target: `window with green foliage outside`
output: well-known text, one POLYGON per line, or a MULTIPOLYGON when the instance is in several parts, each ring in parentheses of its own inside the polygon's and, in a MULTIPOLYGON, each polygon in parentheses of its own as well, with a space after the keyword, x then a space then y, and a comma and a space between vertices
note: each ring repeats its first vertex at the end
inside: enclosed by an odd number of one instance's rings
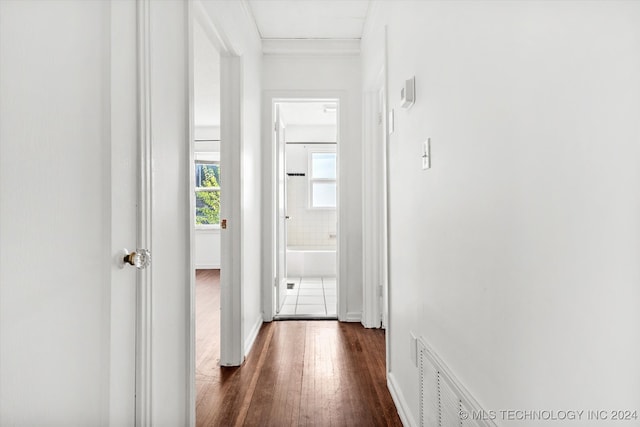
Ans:
POLYGON ((196 218, 196 225, 218 225, 220 222, 220 167, 218 162, 211 162, 197 161, 195 166, 196 218))

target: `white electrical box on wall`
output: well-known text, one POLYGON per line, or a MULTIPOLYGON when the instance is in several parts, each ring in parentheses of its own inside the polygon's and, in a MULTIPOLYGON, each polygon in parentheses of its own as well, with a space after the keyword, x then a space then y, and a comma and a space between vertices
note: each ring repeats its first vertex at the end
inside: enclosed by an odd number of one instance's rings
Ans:
POLYGON ((404 87, 401 90, 401 107, 407 109, 413 105, 415 101, 415 76, 405 81, 404 87))

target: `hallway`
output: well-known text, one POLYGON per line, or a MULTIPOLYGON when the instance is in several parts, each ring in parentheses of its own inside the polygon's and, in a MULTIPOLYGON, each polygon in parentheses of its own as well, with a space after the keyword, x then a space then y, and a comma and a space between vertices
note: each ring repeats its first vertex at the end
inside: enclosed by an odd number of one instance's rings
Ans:
POLYGON ((219 276, 216 270, 200 270, 197 275, 197 301, 196 426, 296 426, 300 425, 339 426, 401 426, 400 421, 386 385, 385 372, 385 349, 384 330, 364 329, 359 323, 340 323, 333 321, 283 321, 264 324, 254 346, 241 368, 221 368, 217 365, 219 348, 217 343, 219 295, 219 276))

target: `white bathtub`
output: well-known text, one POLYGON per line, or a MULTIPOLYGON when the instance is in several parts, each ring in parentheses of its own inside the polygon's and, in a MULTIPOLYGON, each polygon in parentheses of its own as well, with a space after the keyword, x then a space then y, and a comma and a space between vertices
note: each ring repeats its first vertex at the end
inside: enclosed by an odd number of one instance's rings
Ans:
POLYGON ((335 248, 303 246, 289 246, 287 249, 287 277, 294 277, 331 276, 336 276, 337 266, 336 252, 335 248))

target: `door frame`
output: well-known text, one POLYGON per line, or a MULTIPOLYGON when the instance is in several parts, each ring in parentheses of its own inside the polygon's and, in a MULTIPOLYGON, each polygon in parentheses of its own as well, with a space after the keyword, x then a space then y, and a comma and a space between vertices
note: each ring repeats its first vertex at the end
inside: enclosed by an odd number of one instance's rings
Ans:
POLYGON ((283 287, 286 287, 286 280, 287 260, 286 253, 287 231, 287 196, 286 153, 286 130, 278 104, 274 102, 274 127, 273 138, 275 138, 276 154, 276 201, 275 205, 278 212, 276 216, 276 282, 275 287, 276 289, 274 303, 276 307, 274 314, 276 315, 281 311, 284 299, 282 293, 283 287))
POLYGON ((282 90, 263 91, 262 112, 262 139, 265 144, 265 156, 269 156, 264 163, 262 192, 263 196, 263 233, 262 251, 264 255, 262 268, 263 286, 263 321, 268 322, 273 321, 275 314, 274 304, 276 280, 277 244, 276 226, 277 216, 276 202, 277 192, 277 174, 276 163, 277 149, 273 129, 275 118, 275 104, 285 102, 319 102, 326 101, 337 102, 338 106, 337 122, 338 130, 336 151, 338 172, 337 207, 338 214, 336 255, 337 259, 337 312, 339 321, 348 321, 347 308, 347 286, 341 286, 341 278, 347 277, 347 264, 341 261, 341 254, 348 254, 348 236, 342 232, 342 225, 347 223, 346 203, 340 202, 345 193, 340 190, 345 174, 343 170, 347 166, 342 164, 340 159, 344 157, 345 146, 341 142, 342 135, 348 135, 347 106, 347 95, 345 91, 337 91, 325 90, 318 91, 282 90))
MULTIPOLYGON (((391 232, 389 217, 391 196, 390 191, 390 170, 389 166, 390 150, 390 119, 388 71, 388 45, 387 26, 385 25, 383 38, 380 45, 381 54, 376 61, 376 73, 364 85, 363 108, 363 117, 364 141, 375 141, 379 136, 377 111, 381 105, 383 112, 381 119, 383 130, 381 145, 377 145, 383 166, 384 191, 381 197, 372 197, 368 204, 365 197, 363 211, 370 209, 378 210, 377 215, 377 225, 384 228, 377 238, 369 239, 363 238, 363 248, 365 256, 363 276, 365 279, 363 289, 363 323, 366 327, 368 322, 379 325, 379 318, 385 331, 386 365, 387 379, 391 371, 391 350, 390 339, 392 326, 391 313, 391 302, 392 296, 390 278, 390 252, 389 237, 391 232), (376 279, 382 282, 382 300, 379 304, 375 296, 380 293, 376 279), (382 268, 377 269, 371 265, 378 260, 383 263, 382 268), (374 279, 367 281, 368 276, 374 279), (366 259, 367 253, 371 259, 366 259)), ((363 164, 363 179, 365 183, 372 178, 371 174, 376 172, 371 167, 371 163, 375 159, 364 159, 363 164)), ((372 227, 363 215, 364 226, 363 231, 365 236, 372 227)), ((389 382, 389 389, 394 389, 389 382)))
POLYGON ((195 345, 195 208, 195 185, 193 178, 195 172, 194 139, 194 84, 193 80, 194 52, 193 34, 195 22, 199 23, 220 56, 220 104, 221 152, 220 165, 225 168, 224 184, 224 196, 221 192, 221 219, 227 219, 227 229, 221 229, 220 338, 220 366, 240 366, 244 358, 244 351, 242 343, 242 212, 241 208, 242 192, 242 128, 243 124, 242 111, 242 59, 222 30, 222 26, 205 9, 199 0, 188 2, 188 27, 189 145, 189 171, 188 188, 190 204, 189 227, 190 252, 189 257, 190 261, 188 325, 188 360, 189 366, 187 392, 188 399, 189 425, 195 425, 195 404, 196 400, 195 369, 196 350, 195 345))
MULTIPOLYGON (((138 248, 152 248, 152 186, 153 182, 151 168, 152 159, 151 154, 152 141, 151 128, 151 67, 150 63, 151 45, 151 0, 139 0, 137 4, 137 45, 138 101, 138 139, 137 154, 138 168, 137 197, 138 201, 137 218, 137 232, 136 243, 138 248)), ((135 425, 143 426, 152 425, 152 277, 151 272, 149 268, 137 271, 136 335, 135 404, 135 425)))
POLYGON ((362 324, 368 328, 386 328, 388 321, 387 301, 388 297, 387 262, 387 166, 388 124, 389 118, 387 106, 384 67, 381 67, 371 86, 367 88, 364 94, 363 110, 364 130, 363 139, 367 145, 363 151, 363 304, 362 324), (380 187, 382 191, 375 189, 380 187))

